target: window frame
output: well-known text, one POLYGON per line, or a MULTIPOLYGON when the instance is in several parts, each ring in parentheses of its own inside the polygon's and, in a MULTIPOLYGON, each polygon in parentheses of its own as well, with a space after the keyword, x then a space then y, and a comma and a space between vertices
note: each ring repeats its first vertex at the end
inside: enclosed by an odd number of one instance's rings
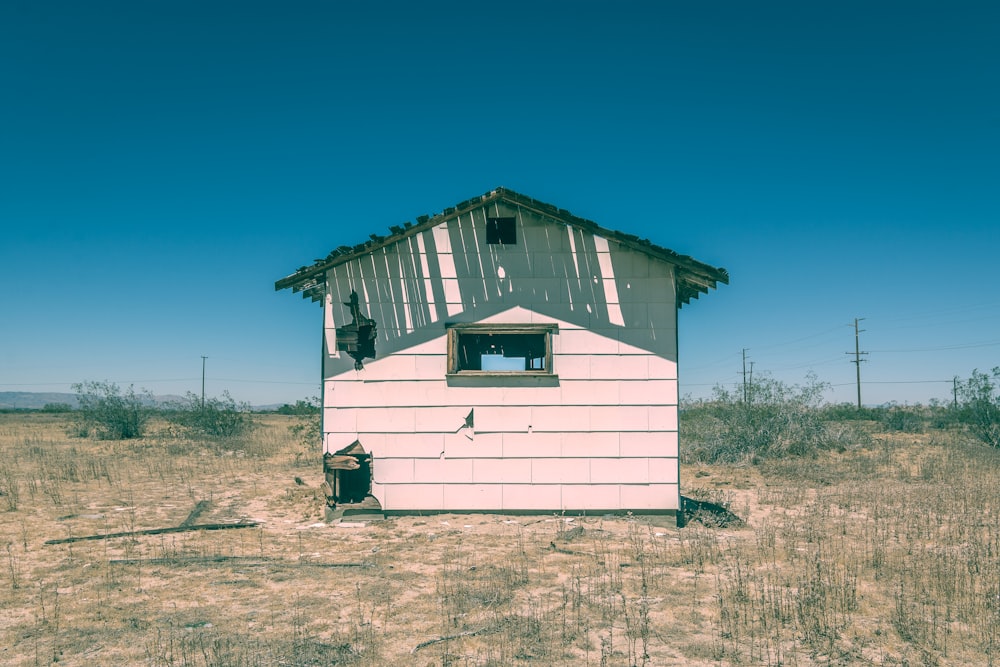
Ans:
POLYGON ((522 377, 526 376, 549 377, 556 377, 553 365, 553 355, 552 334, 558 334, 558 324, 553 323, 535 324, 455 323, 447 323, 447 377, 522 377), (464 334, 480 335, 485 334, 514 335, 518 334, 533 335, 543 334, 545 343, 544 368, 539 370, 464 370, 459 368, 459 337, 464 334))

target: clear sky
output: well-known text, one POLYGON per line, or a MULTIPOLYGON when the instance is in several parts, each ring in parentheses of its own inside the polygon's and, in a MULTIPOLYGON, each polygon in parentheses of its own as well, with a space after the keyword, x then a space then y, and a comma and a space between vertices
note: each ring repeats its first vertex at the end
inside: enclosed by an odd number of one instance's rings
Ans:
POLYGON ((1000 296, 995 284, 1000 250, 1000 2, 744 2, 459 2, 53 1, 6 0, 0 11, 0 391, 68 391, 71 382, 105 379, 162 393, 200 392, 202 356, 207 356, 207 391, 258 404, 290 401, 318 394, 321 309, 272 283, 337 248, 502 185, 730 271, 732 281, 680 310, 680 392, 697 397, 741 379, 743 347, 757 373, 798 384, 810 370, 834 386, 828 400, 854 401, 854 317, 862 317, 863 399, 870 404, 951 398, 951 378, 1000 365, 1000 296))

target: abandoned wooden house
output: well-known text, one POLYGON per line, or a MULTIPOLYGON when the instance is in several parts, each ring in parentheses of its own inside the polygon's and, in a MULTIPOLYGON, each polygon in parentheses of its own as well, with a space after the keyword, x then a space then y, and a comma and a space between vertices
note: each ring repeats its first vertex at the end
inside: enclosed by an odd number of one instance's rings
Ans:
POLYGON ((424 216, 356 246, 344 246, 276 283, 276 290, 290 288, 323 305, 323 449, 330 504, 375 498, 386 512, 438 511, 581 512, 675 512, 679 509, 677 309, 728 279, 727 272, 624 233, 614 231, 508 189, 499 188, 430 217, 424 216))

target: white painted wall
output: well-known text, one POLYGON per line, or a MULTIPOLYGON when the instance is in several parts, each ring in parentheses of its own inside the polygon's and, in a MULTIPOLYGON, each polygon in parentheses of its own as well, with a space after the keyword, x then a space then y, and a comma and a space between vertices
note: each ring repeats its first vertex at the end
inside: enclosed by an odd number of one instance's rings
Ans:
POLYGON ((324 451, 336 451, 358 440, 373 457, 374 493, 386 510, 674 510, 678 508, 676 313, 672 266, 583 231, 504 204, 494 203, 329 271, 324 321, 324 451), (559 380, 526 378, 515 381, 493 378, 457 382, 446 379, 446 322, 553 323, 553 369, 559 380), (353 359, 335 351, 335 328, 352 320, 343 303, 353 290, 358 292, 361 310, 378 323, 377 357, 355 372, 353 359), (516 216, 519 242, 511 247, 485 244, 486 215, 516 216), (474 430, 463 427, 469 411, 474 411, 474 430))

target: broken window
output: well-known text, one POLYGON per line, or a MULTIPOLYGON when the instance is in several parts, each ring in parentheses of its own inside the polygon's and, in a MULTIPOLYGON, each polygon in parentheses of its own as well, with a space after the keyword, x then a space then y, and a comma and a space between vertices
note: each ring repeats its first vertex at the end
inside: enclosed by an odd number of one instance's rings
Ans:
POLYGON ((448 327, 448 370, 449 374, 468 373, 552 374, 552 355, 551 334, 557 330, 555 325, 517 325, 455 324, 448 327))
POLYGON ((516 244, 516 225, 514 217, 487 217, 486 233, 487 243, 493 245, 499 244, 506 245, 512 245, 516 244))
POLYGON ((348 302, 343 303, 350 309, 353 320, 352 322, 336 329, 336 346, 339 351, 344 351, 355 360, 355 370, 363 370, 363 358, 376 358, 375 341, 377 337, 377 326, 376 322, 362 313, 359 304, 358 295, 352 290, 348 302))

